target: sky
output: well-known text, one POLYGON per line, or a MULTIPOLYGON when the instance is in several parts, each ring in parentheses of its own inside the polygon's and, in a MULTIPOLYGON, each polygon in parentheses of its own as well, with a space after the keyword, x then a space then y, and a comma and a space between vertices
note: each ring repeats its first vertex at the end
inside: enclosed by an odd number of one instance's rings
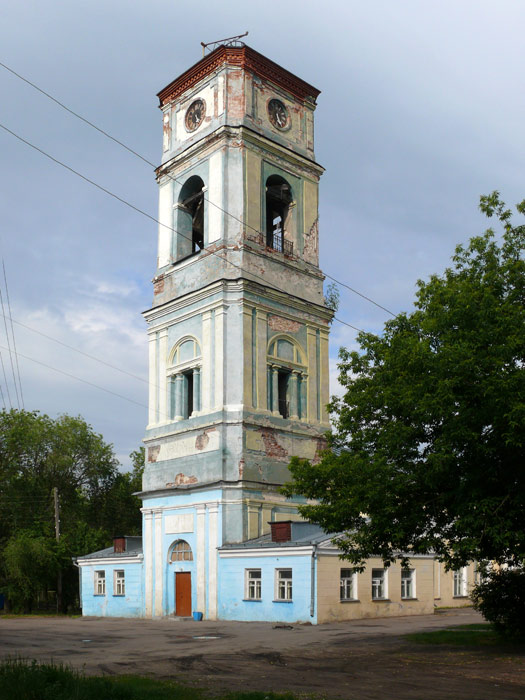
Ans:
MULTIPOLYGON (((417 280, 444 272, 456 245, 485 230, 488 224, 478 210, 479 196, 497 189, 509 205, 524 199, 525 95, 523 87, 525 3, 515 0, 427 0, 324 0, 268 0, 262 2, 136 0, 20 0, 0 6, 0 61, 156 164, 161 162, 162 126, 156 93, 202 57, 201 44, 248 31, 247 44, 321 90, 316 111, 316 158, 326 169, 320 188, 320 245, 322 270, 396 313, 412 309, 417 280)), ((82 416, 112 444, 125 470, 130 466, 129 453, 140 446, 147 420, 147 341, 142 312, 151 306, 157 251, 157 225, 0 129, 0 251, 8 283, 24 406, 55 417, 63 413, 82 416)), ((0 65, 0 124, 152 216, 157 215, 157 189, 152 168, 63 110, 0 65)), ((341 286, 339 318, 366 331, 380 333, 389 314, 341 286)), ((331 334, 331 389, 337 391, 337 353, 340 346, 358 348, 355 330, 334 321, 331 334)), ((0 375, 6 406, 18 406, 3 320, 0 316, 0 346, 9 386, 0 375)), ((4 304, 8 301, 1 271, 4 304)))

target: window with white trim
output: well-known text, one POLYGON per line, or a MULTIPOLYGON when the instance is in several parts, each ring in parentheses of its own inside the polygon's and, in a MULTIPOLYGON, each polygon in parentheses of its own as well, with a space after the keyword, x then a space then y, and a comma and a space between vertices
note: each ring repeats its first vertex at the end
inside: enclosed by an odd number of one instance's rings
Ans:
POLYGON ((415 569, 402 569, 401 574, 401 599, 408 599, 415 598, 415 569))
POLYGON ((245 599, 250 600, 261 600, 261 569, 245 569, 245 599))
POLYGON ((94 595, 99 595, 104 596, 106 593, 106 589, 105 570, 99 570, 94 572, 94 595))
POLYGON ((276 569, 276 582, 275 599, 278 601, 292 601, 292 569, 276 569))
POLYGON ((467 593, 467 567, 462 567, 453 572, 453 597, 466 597, 467 593))
POLYGON ((122 570, 114 570, 114 596, 125 596, 125 572, 122 570))
POLYGON ((340 573, 340 601, 357 600, 357 575, 353 568, 341 568, 340 573))
POLYGON ((170 556, 170 562, 181 561, 193 561, 193 554, 190 546, 188 542, 184 540, 177 540, 174 544, 171 551, 170 556))
POLYGON ((385 569, 372 569, 372 599, 377 600, 386 599, 387 595, 386 577, 386 573, 385 569))

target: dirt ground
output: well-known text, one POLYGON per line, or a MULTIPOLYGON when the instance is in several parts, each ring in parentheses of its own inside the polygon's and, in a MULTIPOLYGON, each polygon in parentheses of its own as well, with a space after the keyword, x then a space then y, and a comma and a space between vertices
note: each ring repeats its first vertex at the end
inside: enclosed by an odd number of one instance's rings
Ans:
POLYGON ((270 623, 203 622, 172 619, 159 620, 91 618, 0 618, 0 655, 68 663, 90 674, 136 674, 175 679, 183 683, 213 690, 234 690, 291 691, 329 699, 342 698, 353 700, 413 700, 515 700, 525 699, 525 647, 503 647, 495 649, 416 645, 402 638, 407 633, 480 622, 480 616, 468 609, 427 616, 365 620, 316 626, 304 625, 280 626, 270 623))

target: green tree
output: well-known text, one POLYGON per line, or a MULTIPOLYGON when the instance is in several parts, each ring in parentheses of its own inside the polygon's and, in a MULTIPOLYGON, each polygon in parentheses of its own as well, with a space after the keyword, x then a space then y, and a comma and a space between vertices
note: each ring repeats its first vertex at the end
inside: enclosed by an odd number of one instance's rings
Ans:
MULTIPOLYGON (((481 210, 489 217, 496 215, 502 226, 500 243, 491 229, 455 250, 452 267, 424 282, 419 280, 414 312, 387 321, 382 336, 362 332, 358 337, 361 352, 340 351, 340 380, 345 395, 330 404, 333 426, 329 450, 317 465, 295 458, 290 465, 293 482, 284 487, 287 495, 299 494, 318 501, 317 505, 301 507, 302 514, 329 532, 344 532, 338 540, 346 558, 359 565, 371 554, 382 556, 385 562, 394 561, 403 552, 434 552, 451 569, 473 560, 520 564, 525 560, 525 448, 525 225, 514 225, 510 212, 496 193, 481 198, 481 210)), ((519 213, 525 214, 525 201, 516 206, 519 213)))
POLYGON ((36 412, 11 410, 0 412, 0 586, 9 593, 11 599, 26 608, 50 588, 59 590, 58 573, 63 577, 63 607, 72 604, 78 592, 78 577, 70 558, 108 546, 114 534, 139 534, 141 521, 140 502, 133 494, 141 489, 140 450, 132 454, 133 472, 122 473, 112 447, 81 418, 64 415, 54 419, 36 412), (42 567, 23 568, 21 563, 30 561, 32 554, 53 552, 54 582, 49 581, 49 567, 44 575, 42 567), (56 543, 53 490, 58 487, 60 518, 60 542, 56 543))

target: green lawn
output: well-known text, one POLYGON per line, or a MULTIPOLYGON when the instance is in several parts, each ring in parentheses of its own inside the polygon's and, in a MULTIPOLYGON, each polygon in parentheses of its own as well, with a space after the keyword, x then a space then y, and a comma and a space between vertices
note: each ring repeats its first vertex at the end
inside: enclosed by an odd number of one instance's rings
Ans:
MULTIPOLYGON (((0 662, 0 700, 166 700, 206 700, 208 696, 201 690, 185 687, 169 681, 162 681, 133 676, 105 677, 89 677, 64 665, 40 664, 34 661, 16 659, 0 662)), ((220 696, 214 695, 214 700, 295 700, 292 694, 279 694, 260 692, 230 693, 220 696)))

